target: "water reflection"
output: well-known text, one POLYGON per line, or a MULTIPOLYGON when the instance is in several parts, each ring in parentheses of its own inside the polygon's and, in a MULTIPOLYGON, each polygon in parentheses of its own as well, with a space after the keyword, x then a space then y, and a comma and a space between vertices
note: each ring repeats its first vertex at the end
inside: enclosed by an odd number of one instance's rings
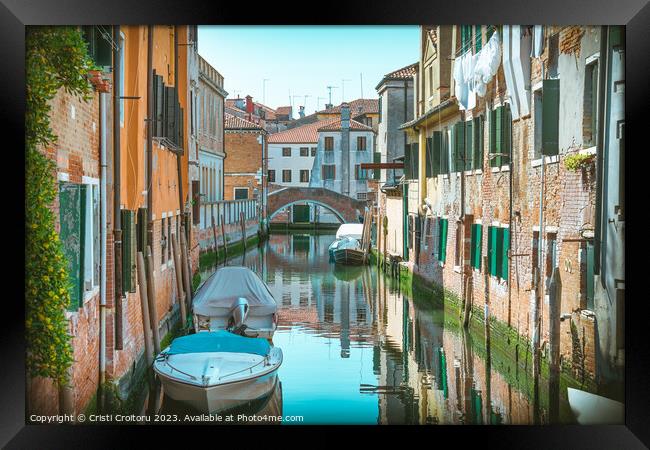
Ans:
POLYGON ((465 331, 460 323, 457 311, 446 309, 441 302, 431 301, 430 295, 417 292, 409 296, 374 267, 338 267, 328 262, 327 249, 335 235, 272 234, 261 248, 250 250, 243 259, 245 265, 261 274, 280 305, 280 323, 272 341, 283 350, 284 360, 278 373, 283 387, 280 404, 284 415, 302 415, 304 423, 433 424, 496 424, 571 423, 575 421, 567 402, 566 384, 558 388, 557 379, 549 391, 548 381, 540 380, 536 396, 534 381, 525 369, 525 364, 504 353, 479 331, 465 331))

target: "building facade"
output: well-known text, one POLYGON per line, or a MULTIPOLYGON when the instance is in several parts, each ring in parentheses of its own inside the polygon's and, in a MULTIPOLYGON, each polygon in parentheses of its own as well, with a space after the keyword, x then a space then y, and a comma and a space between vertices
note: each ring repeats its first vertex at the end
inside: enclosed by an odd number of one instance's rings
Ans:
POLYGON ((366 200, 368 192, 368 171, 361 168, 361 164, 373 162, 374 130, 369 126, 351 119, 349 105, 344 103, 340 109, 340 119, 336 119, 325 125, 318 128, 318 143, 316 156, 312 170, 310 182, 310 187, 323 187, 359 200, 366 200))
POLYGON ((224 200, 258 199, 262 212, 262 217, 266 218, 266 200, 268 184, 267 179, 267 133, 262 126, 239 117, 226 114, 225 119, 225 140, 227 157, 224 161, 224 200))
MULTIPOLYGON (((613 132, 614 122, 620 123, 620 96, 613 86, 625 80, 618 67, 623 57, 620 42, 608 48, 603 43, 621 38, 618 27, 465 26, 422 27, 419 75, 416 79, 415 118, 400 127, 408 133, 405 161, 404 255, 408 257, 407 265, 416 273, 485 311, 540 346, 547 357, 556 347, 560 357, 557 363, 577 377, 602 383, 622 378, 621 313, 625 279, 619 268, 609 268, 612 289, 606 297, 610 306, 598 311, 595 281, 599 279, 597 260, 604 258, 597 248, 605 239, 593 237, 596 226, 603 214, 602 200, 598 197, 603 179, 602 157, 607 157, 604 146, 616 146, 614 160, 620 161, 622 133, 613 132), (562 280, 558 300, 549 294, 553 272, 562 280), (596 337, 606 330, 606 345, 596 337)), ((619 233, 611 244, 620 257, 622 237, 619 233)), ((620 192, 616 190, 616 201, 620 205, 620 192)))

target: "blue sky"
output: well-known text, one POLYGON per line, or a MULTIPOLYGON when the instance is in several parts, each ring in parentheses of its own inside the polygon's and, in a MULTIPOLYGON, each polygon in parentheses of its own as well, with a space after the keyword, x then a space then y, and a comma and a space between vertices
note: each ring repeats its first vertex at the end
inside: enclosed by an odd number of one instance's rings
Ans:
POLYGON ((199 26, 198 52, 224 76, 225 89, 229 92, 229 98, 243 97, 248 94, 274 108, 289 104, 291 93, 296 118, 299 105, 306 104, 307 115, 314 112, 317 106, 322 110, 328 99, 327 85, 336 86, 332 91, 332 104, 341 104, 343 91, 346 102, 361 97, 361 77, 363 82, 363 98, 377 98, 375 87, 384 74, 417 61, 419 56, 419 32, 417 26, 199 26), (264 99, 263 81, 267 79, 264 99))

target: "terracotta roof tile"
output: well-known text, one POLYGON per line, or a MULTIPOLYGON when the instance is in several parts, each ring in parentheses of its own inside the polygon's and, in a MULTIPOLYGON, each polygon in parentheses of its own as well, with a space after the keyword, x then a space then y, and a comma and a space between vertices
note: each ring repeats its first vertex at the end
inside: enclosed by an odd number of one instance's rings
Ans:
POLYGON ((331 123, 336 121, 336 119, 326 119, 316 122, 310 123, 297 127, 289 129, 276 133, 270 134, 268 138, 269 143, 318 143, 318 129, 331 123))
POLYGON ((417 73, 419 64, 420 63, 416 62, 385 75, 383 79, 406 79, 411 78, 417 73))
POLYGON ((291 110, 292 110, 291 106, 281 106, 276 109, 276 115, 285 115, 291 114, 291 110))
MULTIPOLYGON (((320 127, 317 131, 337 131, 341 129, 341 120, 339 119, 320 127)), ((350 119, 350 129, 360 131, 372 131, 372 128, 368 126, 357 121, 350 119)))
POLYGON ((225 113, 225 130, 232 129, 257 129, 262 130, 263 128, 257 124, 240 117, 227 113, 225 113))
MULTIPOLYGON (((347 103, 350 107, 351 116, 356 116, 369 113, 379 113, 379 99, 357 99, 347 103)), ((340 114, 341 109, 341 105, 324 110, 317 112, 320 114, 340 114)))

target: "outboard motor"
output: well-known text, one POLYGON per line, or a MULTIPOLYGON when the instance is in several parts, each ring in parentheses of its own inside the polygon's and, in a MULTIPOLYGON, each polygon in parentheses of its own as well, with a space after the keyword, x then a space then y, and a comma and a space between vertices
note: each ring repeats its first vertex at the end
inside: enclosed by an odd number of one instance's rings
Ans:
POLYGON ((249 306, 248 302, 246 298, 241 297, 233 302, 231 309, 231 316, 229 322, 229 330, 236 330, 245 328, 244 323, 247 317, 249 310, 249 306))

